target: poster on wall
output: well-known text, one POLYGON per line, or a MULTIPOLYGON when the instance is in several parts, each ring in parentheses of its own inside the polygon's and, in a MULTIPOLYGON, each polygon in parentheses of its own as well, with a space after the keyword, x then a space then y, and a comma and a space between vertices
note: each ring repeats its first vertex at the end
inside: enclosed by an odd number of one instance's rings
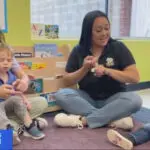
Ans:
POLYGON ((44 39, 45 37, 45 28, 44 24, 31 24, 31 39, 44 39))
POLYGON ((31 39, 40 39, 38 40, 42 39, 40 40, 45 39, 58 39, 59 37, 59 29, 58 25, 52 25, 38 24, 35 23, 31 24, 31 39))
POLYGON ((2 32, 7 32, 8 31, 7 26, 7 12, 6 1, 8 0, 0 0, 0 30, 4 31, 2 32))
POLYGON ((45 38, 50 39, 55 39, 59 38, 59 29, 58 25, 45 25, 45 38))

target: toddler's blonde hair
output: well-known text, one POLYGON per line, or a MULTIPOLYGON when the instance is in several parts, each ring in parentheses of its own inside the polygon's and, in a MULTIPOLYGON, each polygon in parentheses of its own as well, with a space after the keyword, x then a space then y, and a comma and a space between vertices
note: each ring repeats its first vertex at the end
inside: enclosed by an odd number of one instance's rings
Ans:
POLYGON ((2 51, 6 51, 13 56, 13 51, 12 50, 6 42, 4 32, 3 34, 2 30, 0 30, 0 53, 2 51))
POLYGON ((6 43, 0 43, 0 52, 7 52, 7 54, 11 55, 13 58, 13 52, 10 48, 6 43))

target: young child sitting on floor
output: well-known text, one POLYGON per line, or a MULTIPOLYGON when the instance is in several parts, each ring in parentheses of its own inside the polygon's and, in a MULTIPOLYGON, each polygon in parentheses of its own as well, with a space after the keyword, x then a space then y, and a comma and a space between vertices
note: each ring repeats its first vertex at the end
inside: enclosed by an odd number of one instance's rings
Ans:
POLYGON ((122 148, 128 150, 126 149, 130 150, 133 149, 134 146, 142 144, 147 142, 150 141, 150 123, 146 123, 148 124, 144 124, 143 127, 142 127, 135 131, 130 133, 126 133, 122 134, 117 131, 116 131, 112 129, 111 129, 107 131, 107 136, 110 142, 122 148))
MULTIPOLYGON (((25 96, 19 91, 15 91, 16 88, 15 87, 14 83, 17 79, 13 72, 10 69, 12 66, 13 53, 7 45, 3 43, 0 43, 0 86, 8 86, 9 88, 12 92, 12 96, 8 96, 4 98, 3 93, 0 93, 0 129, 13 129, 13 127, 10 122, 9 117, 15 115, 24 123, 24 127, 27 135, 37 140, 39 139, 43 139, 45 136, 45 134, 41 131, 38 128, 35 124, 35 123, 31 118, 29 114, 27 109, 30 109, 30 104, 27 100, 25 96)), ((13 143, 14 145, 20 143, 20 140, 17 133, 13 130, 13 143)))

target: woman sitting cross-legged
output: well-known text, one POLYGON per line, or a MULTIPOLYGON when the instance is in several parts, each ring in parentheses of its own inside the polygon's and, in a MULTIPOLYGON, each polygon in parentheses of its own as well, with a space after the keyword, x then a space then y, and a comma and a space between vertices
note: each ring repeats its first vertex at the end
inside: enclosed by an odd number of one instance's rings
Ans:
POLYGON ((113 127, 117 127, 127 129, 131 129, 133 126, 132 118, 128 116, 137 111, 141 108, 142 101, 140 97, 136 94, 132 92, 126 92, 126 83, 137 83, 139 80, 139 75, 134 58, 129 50, 122 42, 115 40, 110 37, 110 23, 107 16, 102 12, 98 10, 90 12, 86 14, 83 21, 81 35, 80 40, 78 45, 74 47, 71 53, 66 66, 66 74, 64 75, 64 79, 66 86, 74 85, 78 83, 80 89, 75 89, 67 88, 61 89, 55 93, 56 103, 70 115, 63 113, 57 114, 54 119, 54 121, 58 126, 65 127, 80 127, 87 126, 91 128, 95 128, 102 127, 108 125, 113 127))

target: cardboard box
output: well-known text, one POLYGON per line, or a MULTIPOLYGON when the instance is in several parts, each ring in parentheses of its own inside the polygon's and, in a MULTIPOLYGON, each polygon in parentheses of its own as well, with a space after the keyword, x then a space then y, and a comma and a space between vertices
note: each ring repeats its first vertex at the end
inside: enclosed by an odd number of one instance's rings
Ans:
MULTIPOLYGON (((64 74, 65 70, 65 68, 68 57, 69 56, 71 47, 68 45, 64 45, 60 47, 58 47, 58 52, 63 54, 60 56, 51 57, 45 58, 35 58, 37 57, 29 58, 17 58, 18 62, 20 62, 21 65, 25 72, 29 75, 35 76, 35 78, 40 78, 51 77, 56 76, 60 74, 64 74)), ((33 51, 33 48, 29 47, 31 48, 27 50, 29 50, 33 51)))
POLYGON ((12 46, 13 51, 16 58, 23 58, 30 57, 34 57, 34 52, 33 47, 21 46, 12 46))
POLYGON ((65 44, 60 47, 58 47, 58 52, 63 54, 61 55, 67 60, 71 51, 72 48, 70 44, 65 44))
POLYGON ((55 77, 51 77, 53 78, 43 78, 43 93, 54 92, 55 92, 60 89, 63 88, 67 88, 65 87, 72 88, 76 88, 76 85, 68 86, 66 86, 64 80, 62 76, 62 78, 58 78, 58 79, 55 77))
MULTIPOLYGON (((59 78, 57 78, 60 74, 62 77, 65 72, 65 68, 68 57, 69 56, 70 48, 67 47, 69 46, 64 46, 58 49, 59 52, 62 52, 62 56, 58 57, 39 58, 17 58, 18 62, 22 63, 22 66, 27 74, 35 77, 35 79, 41 78, 43 81, 43 92, 38 94, 45 97, 47 101, 49 106, 45 112, 49 112, 58 110, 62 109, 60 107, 56 105, 56 101, 52 96, 53 94, 51 93, 55 92, 61 88, 63 88, 67 87, 64 82, 64 81, 63 77, 59 78)), ((28 95, 29 97, 32 96, 37 96, 37 94, 30 94, 32 95, 28 95)), ((76 88, 76 86, 74 85, 69 88, 76 88)))
MULTIPOLYGON (((16 56, 19 56, 20 54, 20 57, 15 57, 18 58, 33 57, 35 57, 34 47, 26 46, 12 46, 12 48, 15 55, 16 53, 16 56)), ((58 48, 58 52, 62 54, 62 55, 65 59, 66 61, 72 48, 70 44, 65 44, 59 47, 58 48)))
POLYGON ((78 87, 75 85, 69 86, 69 87, 65 85, 63 77, 59 78, 44 78, 43 81, 43 93, 41 94, 40 95, 45 97, 48 103, 48 107, 49 106, 45 111, 46 112, 56 111, 61 109, 60 107, 56 105, 56 100, 54 96, 53 95, 56 91, 62 88, 74 88, 74 89, 78 87))
MULTIPOLYGON (((44 78, 43 81, 43 92, 41 93, 31 94, 27 94, 27 97, 31 97, 40 96, 46 97, 45 98, 48 104, 48 108, 45 110, 45 114, 47 112, 51 112, 59 110, 61 110, 61 106, 60 108, 57 104, 56 106, 56 100, 54 96, 53 95, 55 92, 61 88, 67 87, 64 83, 63 77, 58 79, 56 78, 44 78)), ((71 85, 73 86, 69 86, 68 88, 74 88, 78 87, 75 85, 71 85)))
POLYGON ((60 74, 64 74, 65 73, 66 59, 63 57, 54 57, 50 58, 17 58, 17 60, 20 64, 26 73, 29 75, 35 76, 35 78, 40 78, 51 77, 56 76, 60 74))
POLYGON ((48 106, 48 107, 45 111, 45 113, 49 112, 53 112, 59 110, 61 110, 61 106, 60 108, 57 104, 56 106, 56 101, 54 97, 53 98, 53 94, 54 92, 51 93, 51 92, 47 93, 42 93, 30 94, 26 94, 27 99, 28 98, 40 96, 45 97, 46 102, 47 100, 48 106))

